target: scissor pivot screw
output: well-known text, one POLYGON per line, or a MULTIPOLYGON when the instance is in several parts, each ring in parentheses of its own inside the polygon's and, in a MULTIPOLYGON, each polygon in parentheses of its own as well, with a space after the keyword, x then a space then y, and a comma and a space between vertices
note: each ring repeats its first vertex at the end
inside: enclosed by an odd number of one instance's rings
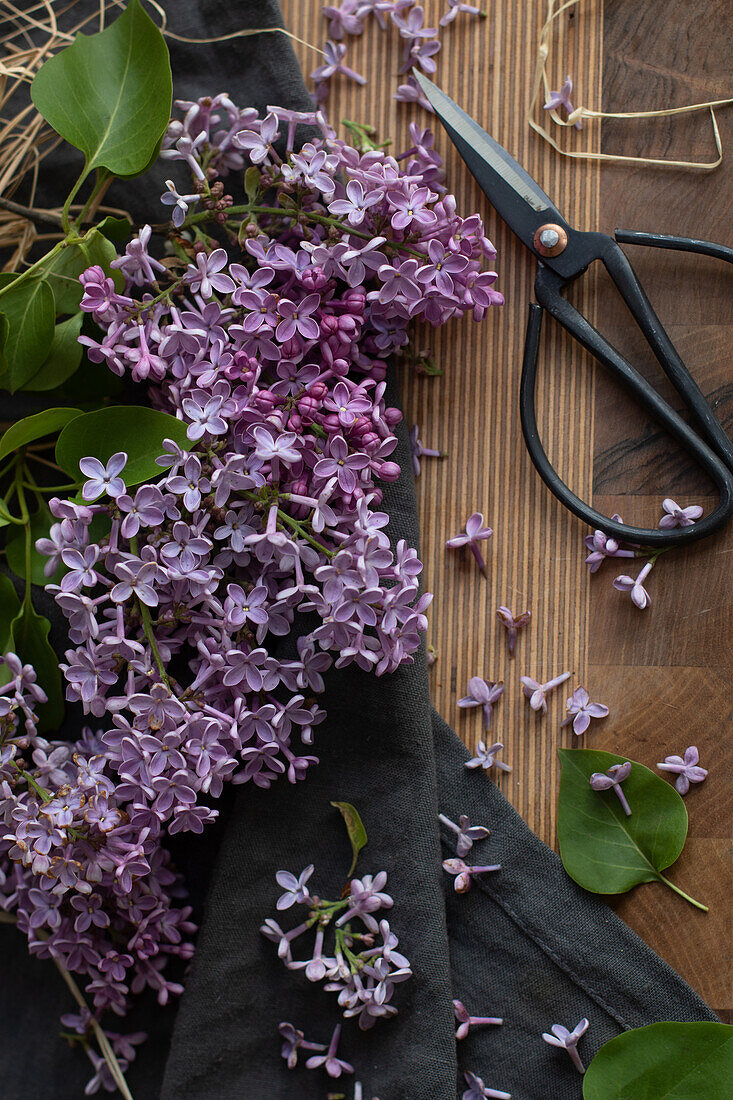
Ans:
POLYGON ((542 256, 553 257, 563 252, 568 242, 567 234, 564 228, 557 224, 549 223, 539 227, 535 233, 533 242, 535 250, 542 256))

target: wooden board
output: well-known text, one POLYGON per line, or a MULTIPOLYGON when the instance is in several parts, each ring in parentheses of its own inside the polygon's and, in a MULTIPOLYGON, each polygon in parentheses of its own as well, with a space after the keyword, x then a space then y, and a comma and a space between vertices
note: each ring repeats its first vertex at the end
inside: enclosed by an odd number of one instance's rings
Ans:
MULTIPOLYGON (((731 536, 659 560, 650 582, 654 604, 643 614, 611 586, 613 564, 591 579, 584 564, 583 528, 543 488, 525 452, 518 420, 519 372, 535 265, 491 209, 441 132, 436 137, 461 213, 480 212, 498 251, 499 285, 508 303, 479 326, 469 320, 418 336, 444 370, 442 378, 404 377, 405 416, 419 425, 422 441, 450 452, 444 461, 425 460, 418 484, 426 588, 435 593, 428 639, 440 655, 431 675, 434 704, 471 748, 482 734, 478 712, 461 712, 455 704, 472 674, 506 682, 493 731, 514 771, 499 780, 503 791, 542 840, 555 844, 558 747, 575 741, 561 725, 567 692, 560 688, 545 718, 534 716, 521 696, 519 677, 524 673, 544 680, 566 669, 612 712, 584 738, 585 745, 626 754, 651 765, 695 742, 711 777, 689 795, 690 841, 672 876, 712 908, 705 917, 660 886, 644 886, 615 904, 624 919, 721 1012, 731 1009, 730 968, 722 959, 730 939, 726 835, 730 813, 724 724, 730 710, 731 536), (478 509, 495 532, 488 549, 488 578, 482 578, 469 556, 445 550, 444 542, 478 509), (509 661, 495 610, 499 604, 533 612, 532 624, 521 635, 515 661, 509 661)), ((614 225, 722 239, 730 225, 730 173, 724 167, 709 175, 570 161, 551 151, 524 123, 544 5, 532 0, 492 0, 486 21, 462 15, 443 32, 437 81, 535 176, 576 227, 612 232, 614 225)), ((613 0, 588 0, 560 20, 550 56, 553 88, 570 72, 584 106, 609 110, 645 109, 721 97, 727 93, 723 25, 732 18, 725 0, 703 7, 702 0, 676 5, 674 21, 662 0, 613 0)), ((581 496, 594 490, 596 506, 654 525, 663 496, 703 503, 700 477, 555 326, 545 323, 537 401, 543 440, 558 471, 581 496)), ((633 259, 656 306, 704 389, 724 415, 733 412, 733 388, 726 360, 726 335, 730 332, 729 273, 714 262, 643 251, 633 259)), ((424 112, 394 102, 400 51, 399 38, 370 24, 361 38, 349 40, 348 64, 369 78, 367 87, 336 81, 328 108, 332 123, 344 118, 373 124, 398 152, 408 147, 407 124, 431 125, 424 112)), ((711 159, 710 121, 698 115, 683 120, 594 124, 560 135, 568 147, 644 155, 711 159)), ((572 301, 632 352, 642 351, 620 309, 593 271, 572 289, 572 301)), ((326 31, 316 0, 283 0, 287 28, 309 43, 322 44, 326 31)), ((318 64, 318 56, 304 46, 295 46, 306 73, 318 64)), ((424 3, 431 26, 446 5, 424 3)), ((720 115, 721 129, 733 145, 728 119, 720 115)))

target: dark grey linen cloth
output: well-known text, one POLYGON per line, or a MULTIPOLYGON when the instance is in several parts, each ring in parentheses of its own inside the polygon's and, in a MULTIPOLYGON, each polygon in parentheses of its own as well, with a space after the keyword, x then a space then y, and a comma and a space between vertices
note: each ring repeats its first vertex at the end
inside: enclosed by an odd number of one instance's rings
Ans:
MULTIPOLYGON (((386 871, 395 906, 387 915, 414 970, 414 978, 398 987, 394 999, 400 1015, 364 1034, 346 1020, 339 1053, 354 1064, 366 1096, 394 1100, 456 1100, 467 1068, 519 1100, 580 1098, 582 1082, 565 1054, 544 1044, 540 1034, 556 1022, 572 1027, 585 1015, 592 1023, 579 1048, 585 1060, 619 1031, 664 1019, 716 1019, 699 997, 598 899, 585 893, 567 877, 557 856, 536 838, 490 780, 463 767, 469 754, 432 707, 423 652, 413 666, 380 680, 353 668, 329 673, 324 704, 329 719, 316 730, 320 765, 297 787, 281 782, 267 791, 242 786, 221 800, 222 821, 202 838, 178 839, 173 849, 203 920, 181 1004, 162 1008, 146 998, 119 1030, 145 1029, 151 1036, 126 1074, 135 1100, 322 1100, 330 1092, 352 1094, 352 1086, 300 1066, 289 1072, 280 1057, 277 1024, 286 1019, 305 1031, 307 1039, 326 1042, 339 1018, 335 995, 286 970, 258 929, 279 895, 274 872, 316 865, 313 887, 324 896, 338 896, 351 858, 343 822, 329 801, 346 800, 358 806, 369 836, 356 873, 386 871), (491 838, 475 850, 503 867, 458 897, 440 862, 454 851, 451 833, 439 831, 438 811, 456 820, 460 812, 491 828, 491 838), (456 1048, 452 997, 459 997, 473 1014, 504 1016, 503 1027, 475 1029, 456 1048)), ((17 930, 0 924, 0 1094, 8 1100, 80 1098, 90 1071, 85 1058, 57 1037, 59 1016, 75 1006, 52 964, 29 958, 17 930)), ((170 42, 177 98, 227 91, 239 104, 307 106, 308 97, 289 44, 281 35, 199 46, 170 42)), ((275 1, 223 3, 218 0, 184 0, 166 5, 171 30, 193 37, 212 37, 246 26, 276 25, 281 20, 275 1)), ((384 491, 391 537, 418 546, 419 528, 405 426, 400 427, 397 457, 404 473, 384 491)), ((165 170, 113 192, 142 218, 154 219, 165 170)), ((281 915, 284 928, 298 922, 297 909, 281 915)), ((54 162, 54 187, 66 168, 62 160, 54 162)), ((63 620, 56 619, 55 635, 63 651, 63 620)), ((394 379, 389 400, 398 403, 394 379)))

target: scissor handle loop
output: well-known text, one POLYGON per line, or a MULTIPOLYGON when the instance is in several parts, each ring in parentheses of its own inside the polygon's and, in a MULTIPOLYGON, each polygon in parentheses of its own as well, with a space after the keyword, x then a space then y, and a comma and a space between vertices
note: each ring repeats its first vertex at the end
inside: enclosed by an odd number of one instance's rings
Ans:
MULTIPOLYGON (((584 503, 560 477, 552 465, 541 442, 536 418, 535 391, 543 305, 530 304, 520 389, 520 414, 523 433, 531 460, 548 489, 576 516, 592 527, 597 528, 618 539, 641 545, 660 548, 692 543, 719 530, 733 515, 733 474, 718 457, 663 400, 651 386, 556 291, 557 300, 565 303, 575 316, 563 315, 557 319, 598 358, 605 362, 607 348, 632 372, 628 379, 619 371, 623 381, 634 384, 643 383, 644 403, 709 473, 717 486, 720 498, 714 510, 692 526, 676 529, 642 528, 616 521, 584 503), (601 356, 582 336, 588 333, 575 331, 576 318, 590 329, 605 346, 601 356)), ((538 274, 538 284, 543 269, 538 274)))

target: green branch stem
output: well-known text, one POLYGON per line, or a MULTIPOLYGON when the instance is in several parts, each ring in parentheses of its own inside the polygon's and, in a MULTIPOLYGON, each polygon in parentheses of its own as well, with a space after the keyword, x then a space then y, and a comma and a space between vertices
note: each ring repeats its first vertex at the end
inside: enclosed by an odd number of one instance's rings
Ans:
POLYGON ((71 238, 66 238, 58 243, 47 253, 20 274, 14 279, 0 288, 0 297, 11 289, 16 289, 18 285, 34 276, 36 272, 42 270, 49 260, 56 255, 70 244, 76 242, 71 238))
POLYGON ((26 782, 38 795, 44 803, 51 801, 53 796, 35 780, 31 774, 19 766, 12 758, 9 762, 16 770, 21 778, 23 778, 26 782))
MULTIPOLYGON (((282 217, 297 221, 302 219, 330 227, 334 227, 350 235, 366 240, 373 240, 373 234, 367 233, 352 226, 335 217, 318 214, 314 212, 297 208, 292 209, 251 204, 241 204, 228 207, 226 211, 227 216, 239 214, 255 215, 262 214, 282 217)), ((405 252, 424 261, 426 259, 425 254, 401 242, 388 239, 384 243, 395 250, 405 252)), ((214 217, 214 212, 204 210, 185 219, 182 228, 193 228, 197 225, 214 217)))

